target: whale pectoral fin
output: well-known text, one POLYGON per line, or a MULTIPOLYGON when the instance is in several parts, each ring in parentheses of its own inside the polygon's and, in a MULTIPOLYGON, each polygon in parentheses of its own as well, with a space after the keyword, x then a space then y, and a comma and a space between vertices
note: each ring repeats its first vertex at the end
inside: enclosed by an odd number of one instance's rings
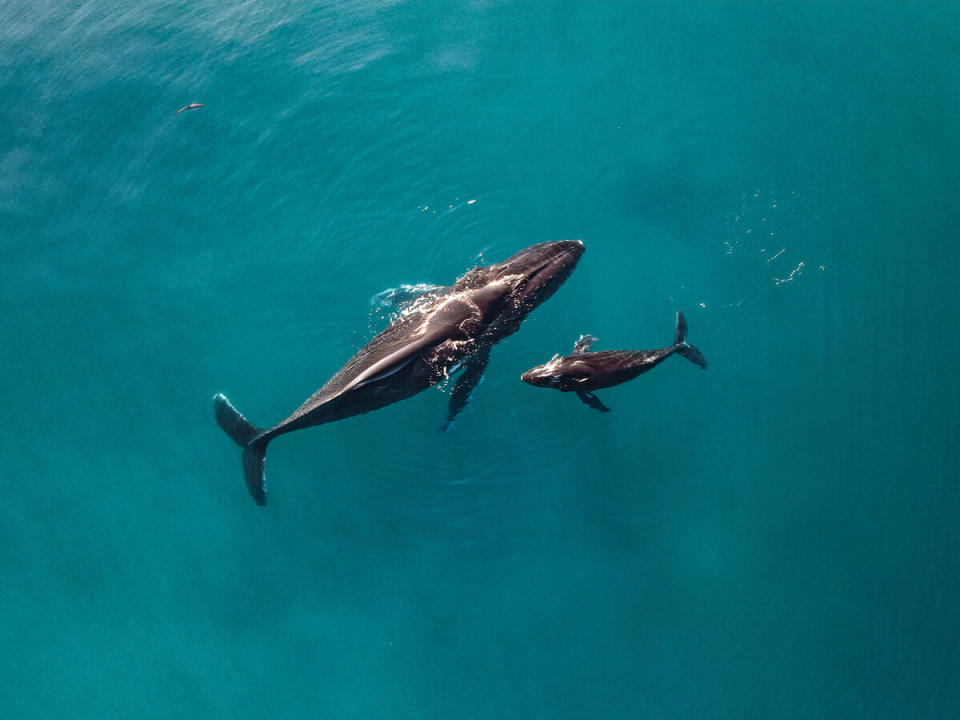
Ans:
POLYGON ((442 331, 424 334, 409 342, 402 344, 367 367, 347 384, 343 388, 338 394, 342 394, 351 390, 357 389, 373 382, 379 381, 394 374, 419 358, 422 352, 442 339, 442 331))
POLYGON ((606 407, 593 393, 587 392, 577 392, 577 395, 582 402, 591 408, 603 412, 609 412, 610 408, 606 407))
POLYGON ((480 383, 489 360, 490 347, 484 347, 473 356, 463 361, 463 371, 459 376, 452 390, 448 408, 448 414, 446 420, 439 431, 443 432, 447 430, 457 416, 467 404, 473 389, 480 383))
POLYGON ((420 357, 421 351, 419 350, 406 356, 394 363, 387 365, 376 373, 364 379, 351 387, 351 389, 357 389, 364 386, 384 379, 398 372, 420 357))
POLYGON ((590 351, 593 344, 598 338, 589 334, 587 335, 581 335, 574 345, 572 353, 573 355, 582 354, 590 351))

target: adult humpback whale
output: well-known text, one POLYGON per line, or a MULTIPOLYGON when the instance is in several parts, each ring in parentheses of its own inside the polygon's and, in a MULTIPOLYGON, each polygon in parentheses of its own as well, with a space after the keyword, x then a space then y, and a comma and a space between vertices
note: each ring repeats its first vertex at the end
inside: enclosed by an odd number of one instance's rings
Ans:
POLYGON ((564 392, 576 392, 580 400, 592 408, 605 412, 610 410, 592 393, 595 389, 609 387, 626 382, 651 369, 676 353, 705 369, 708 363, 698 349, 686 342, 687 325, 682 312, 678 311, 676 321, 676 334, 674 345, 654 350, 634 351, 627 350, 590 352, 590 348, 597 339, 591 335, 582 336, 575 344, 571 355, 566 357, 555 356, 549 362, 528 371, 521 376, 521 380, 534 386, 558 389, 564 392))
POLYGON ((582 242, 570 240, 544 243, 528 247, 503 262, 470 270, 452 285, 429 294, 362 348, 323 386, 286 419, 269 429, 259 429, 248 422, 221 393, 214 397, 215 420, 243 450, 243 467, 248 490, 258 505, 266 504, 264 469, 266 447, 273 438, 286 433, 372 411, 419 393, 444 379, 461 366, 465 369, 453 387, 449 404, 447 426, 466 404, 470 393, 482 377, 493 344, 516 331, 528 313, 552 295, 573 270, 584 249, 582 242))

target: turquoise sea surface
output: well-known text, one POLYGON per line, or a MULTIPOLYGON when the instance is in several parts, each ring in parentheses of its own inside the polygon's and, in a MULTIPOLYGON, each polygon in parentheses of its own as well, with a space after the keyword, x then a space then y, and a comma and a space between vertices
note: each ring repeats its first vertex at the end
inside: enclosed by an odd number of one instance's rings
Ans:
POLYGON ((956 718, 960 706, 960 2, 659 3, 0 0, 0 718, 33 718, 626 718, 956 718), (371 414, 287 435, 270 444, 268 506, 255 507, 243 484, 239 450, 214 423, 211 398, 220 391, 260 426, 282 420, 388 322, 370 298, 405 283, 449 283, 476 264, 496 263, 531 243, 579 237, 587 250, 569 281, 493 352, 485 379, 450 432, 440 434, 449 384, 371 414), (519 374, 593 332, 601 349, 647 349, 669 344, 678 308, 711 366, 704 372, 677 357, 632 382, 597 393, 613 412, 594 413, 570 395, 521 384, 519 374))

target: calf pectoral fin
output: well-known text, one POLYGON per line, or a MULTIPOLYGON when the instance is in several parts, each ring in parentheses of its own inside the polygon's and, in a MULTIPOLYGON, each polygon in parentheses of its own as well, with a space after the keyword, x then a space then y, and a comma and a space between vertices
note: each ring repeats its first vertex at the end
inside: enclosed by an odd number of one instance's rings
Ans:
POLYGON ((466 406, 473 390, 482 379, 484 372, 489 360, 490 348, 485 347, 463 362, 463 370, 454 385, 449 402, 447 417, 439 432, 445 432, 450 426, 456 417, 466 406))
POLYGON ((596 342, 597 338, 590 334, 582 335, 574 344, 572 353, 573 355, 582 354, 590 351, 592 345, 596 342))
POLYGON ((606 407, 592 392, 577 392, 578 398, 586 405, 601 412, 609 412, 610 408, 606 407))

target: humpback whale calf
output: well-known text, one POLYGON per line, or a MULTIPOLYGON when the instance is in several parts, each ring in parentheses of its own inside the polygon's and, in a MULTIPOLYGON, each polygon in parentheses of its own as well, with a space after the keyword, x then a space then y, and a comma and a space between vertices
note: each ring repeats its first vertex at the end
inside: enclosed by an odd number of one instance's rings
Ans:
POLYGON ((548 362, 523 373, 521 380, 534 386, 552 388, 567 392, 576 392, 581 401, 590 407, 605 413, 610 410, 593 394, 594 390, 624 383, 648 371, 676 353, 705 369, 708 363, 698 349, 686 342, 687 325, 682 312, 678 311, 676 321, 676 334, 674 345, 654 350, 636 351, 625 350, 589 352, 596 338, 591 335, 582 336, 575 344, 571 355, 566 357, 555 356, 548 362))
POLYGON ((221 427, 243 450, 244 475, 249 492, 259 506, 266 503, 264 468, 267 444, 279 435, 369 412, 410 397, 443 380, 462 366, 463 370, 454 385, 449 402, 447 426, 466 405, 471 391, 481 379, 493 344, 517 331, 528 313, 551 296, 571 273, 585 248, 578 239, 537 244, 523 250, 503 262, 470 270, 452 285, 430 293, 357 352, 331 379, 282 422, 266 430, 251 425, 221 393, 214 397, 215 418, 221 427))

